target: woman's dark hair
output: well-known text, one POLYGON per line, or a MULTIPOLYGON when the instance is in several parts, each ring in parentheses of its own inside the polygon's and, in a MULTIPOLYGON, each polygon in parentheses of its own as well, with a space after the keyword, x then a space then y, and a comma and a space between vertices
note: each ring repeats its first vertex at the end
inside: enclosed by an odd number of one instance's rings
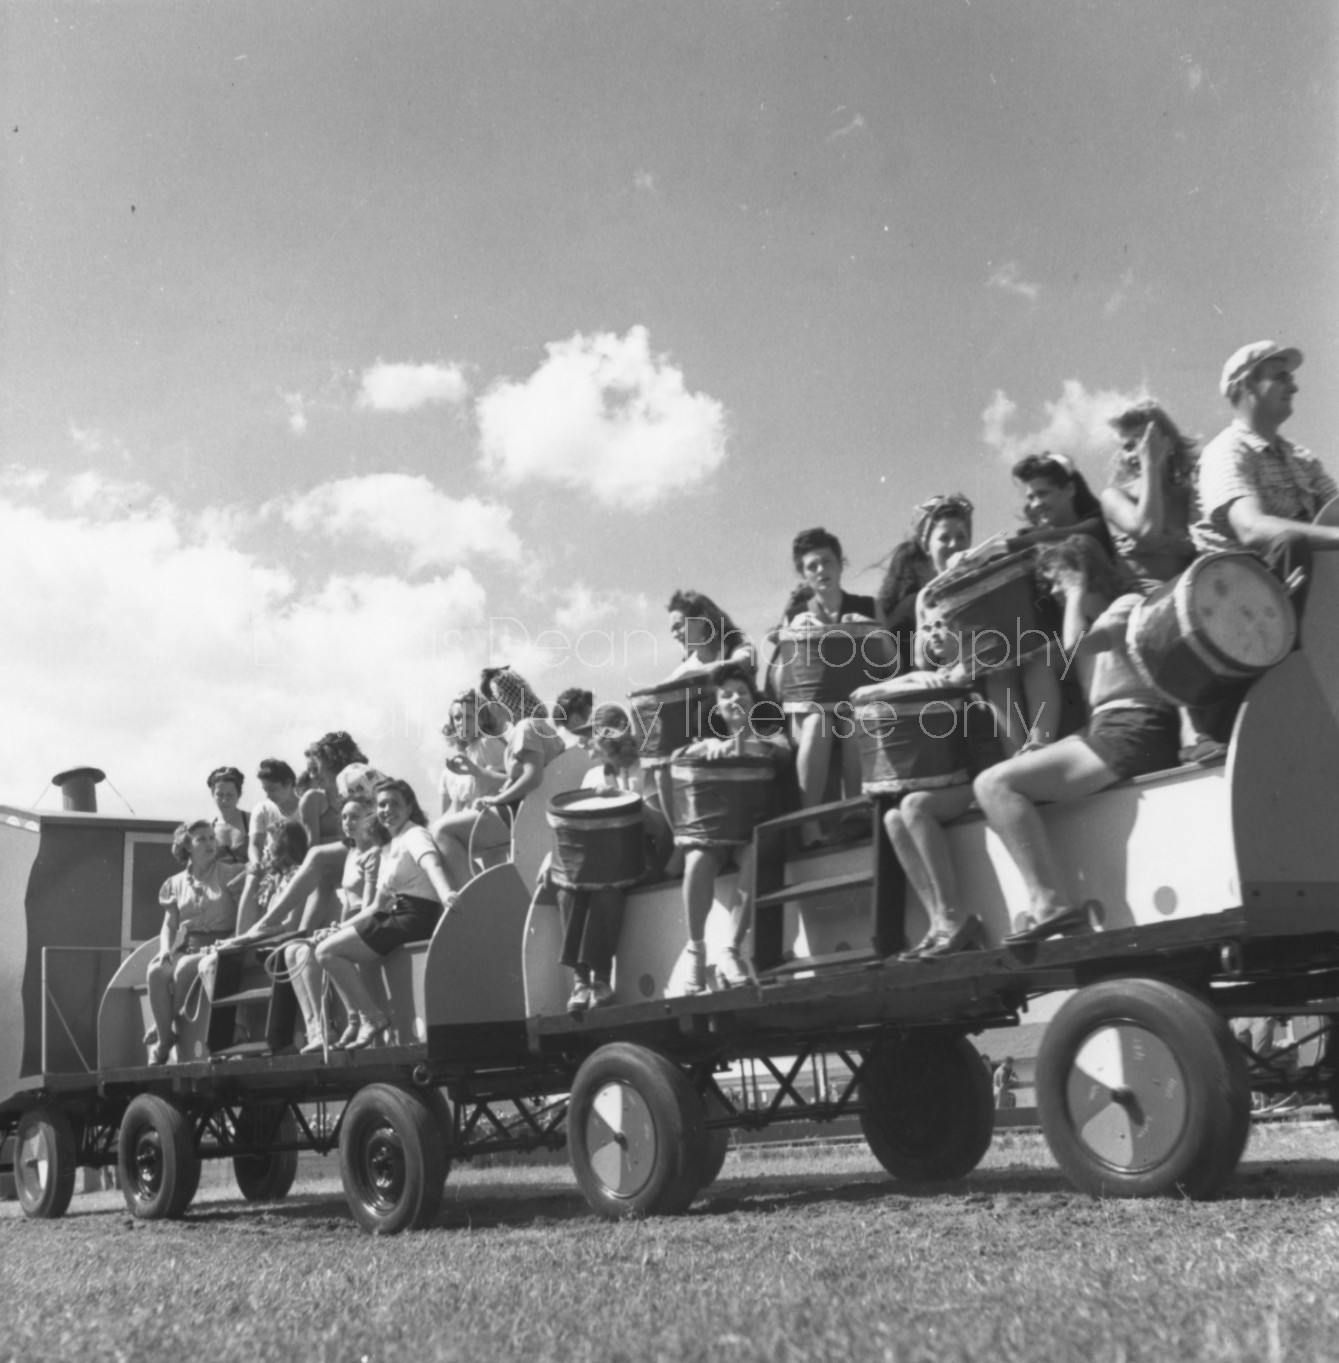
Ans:
POLYGON ((1083 520, 1101 516, 1100 502, 1087 483, 1084 477, 1067 457, 1044 451, 1023 458, 1014 465, 1011 476, 1017 481, 1026 482, 1037 480, 1045 481, 1058 488, 1069 486, 1074 488, 1074 510, 1078 519, 1083 520))
POLYGON ((594 706, 594 698, 591 691, 575 687, 564 690, 557 698, 554 707, 553 719, 555 723, 570 729, 573 718, 582 715, 589 716, 594 706))
POLYGON ((304 756, 315 757, 336 774, 352 763, 365 763, 369 761, 348 733, 343 731, 331 731, 312 743, 304 752, 304 756))
POLYGON ((1056 572, 1061 569, 1084 573, 1089 588, 1111 600, 1126 593, 1141 590, 1136 580, 1118 561, 1114 561, 1091 535, 1077 534, 1058 541, 1043 544, 1036 549, 1036 573, 1042 580, 1053 579, 1056 572))
POLYGON ((283 785, 296 785, 297 778, 291 766, 280 759, 268 758, 261 761, 258 767, 257 780, 273 782, 283 785))
POLYGON ((172 836, 171 853, 174 859, 184 865, 190 864, 191 856, 191 845, 195 832, 203 827, 212 829, 214 825, 209 819, 199 819, 187 824, 182 824, 175 829, 172 836))
POLYGON ((273 837, 279 854, 286 865, 295 867, 301 865, 309 849, 309 837, 307 829, 297 820, 286 820, 281 823, 272 826, 268 836, 273 837))
POLYGON ((712 598, 693 589, 678 589, 672 594, 666 609, 671 612, 679 611, 688 619, 701 619, 708 622, 712 630, 711 642, 716 646, 718 658, 728 658, 735 649, 748 643, 748 637, 712 598))
POLYGON ((240 796, 244 781, 243 775, 239 769, 233 766, 222 766, 212 770, 207 779, 207 787, 212 792, 216 784, 221 781, 233 782, 240 796))
POLYGON ((1138 462, 1133 453, 1146 428, 1152 424, 1172 442, 1171 470, 1173 483, 1186 484, 1193 480, 1199 442, 1184 435, 1160 405, 1150 399, 1136 403, 1109 421, 1123 447, 1115 456, 1112 463, 1111 481, 1117 485, 1133 480, 1138 474, 1138 462))
POLYGON ((741 682, 747 686, 754 702, 761 698, 755 675, 750 669, 739 663, 730 663, 716 669, 712 679, 713 688, 718 689, 730 681, 741 682))
POLYGON ((822 527, 812 527, 797 534, 793 541, 792 548, 793 563, 798 572, 805 554, 821 549, 831 549, 839 563, 845 564, 845 560, 840 541, 836 536, 822 527))
POLYGON ((419 826, 426 827, 428 820, 418 801, 416 794, 407 781, 395 778, 384 778, 374 786, 374 794, 390 791, 397 792, 405 801, 409 809, 409 821, 419 826))

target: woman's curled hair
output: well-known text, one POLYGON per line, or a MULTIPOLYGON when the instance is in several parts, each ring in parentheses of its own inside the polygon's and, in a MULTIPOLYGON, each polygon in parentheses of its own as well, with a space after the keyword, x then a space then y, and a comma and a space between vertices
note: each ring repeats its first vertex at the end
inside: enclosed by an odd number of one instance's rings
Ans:
POLYGON ((180 825, 172 832, 171 853, 174 859, 183 865, 189 864, 191 857, 191 846, 194 835, 200 828, 213 828, 213 822, 207 819, 198 819, 190 823, 180 825))
POLYGON ((344 731, 331 731, 319 738, 304 751, 306 757, 315 757, 336 774, 352 763, 366 764, 368 760, 348 733, 344 731))
POLYGON ((392 791, 398 793, 404 800, 409 810, 409 822, 425 828, 429 820, 420 805, 415 792, 409 783, 401 779, 387 777, 378 782, 374 788, 374 794, 392 791))

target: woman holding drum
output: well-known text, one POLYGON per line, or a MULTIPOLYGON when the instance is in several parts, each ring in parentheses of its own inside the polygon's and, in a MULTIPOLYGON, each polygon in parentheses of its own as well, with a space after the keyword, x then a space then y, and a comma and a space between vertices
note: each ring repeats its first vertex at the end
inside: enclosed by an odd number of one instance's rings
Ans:
POLYGON ((1124 592, 1115 569, 1092 536, 1077 535, 1040 551, 1038 569, 1063 601, 1063 638, 1089 676, 1090 723, 1081 731, 1046 747, 1022 752, 982 773, 974 782, 977 801, 1022 874, 1029 896, 1028 922, 1003 940, 1012 944, 1039 941, 1054 935, 1087 930, 1086 910, 1070 899, 1036 803, 1076 800, 1122 780, 1177 765, 1178 719, 1175 708, 1145 681, 1132 662, 1126 643, 1128 619, 1143 598, 1141 592, 1124 592))
POLYGON ((728 737, 703 739, 677 753, 673 769, 680 815, 675 824, 675 843, 686 850, 683 895, 687 934, 683 993, 701 993, 707 988, 705 928, 713 901, 715 879, 734 858, 739 872, 731 912, 731 938, 717 972, 728 985, 744 984, 750 979, 741 957, 741 947, 751 925, 752 903, 750 892, 754 827, 772 813, 775 773, 789 759, 790 749, 782 736, 761 736, 754 729, 750 717, 759 697, 751 674, 737 664, 727 664, 716 681, 714 714, 727 730, 728 737))
MULTIPOLYGON (((827 677, 829 667, 835 673, 829 654, 840 666, 840 671, 864 679, 866 626, 877 629, 880 623, 874 598, 846 593, 840 583, 845 560, 839 538, 819 526, 797 534, 792 547, 794 567, 801 579, 785 605, 777 659, 783 679, 780 686, 783 708, 791 717, 792 740, 796 747, 796 768, 802 808, 823 803, 834 746, 840 751, 843 785, 849 798, 860 792, 859 756, 854 734, 838 736, 834 722, 836 705, 847 700, 853 687, 839 675, 827 677), (803 689, 788 685, 786 673, 798 661, 811 663, 816 655, 819 661, 816 678, 804 680, 803 689), (839 681, 840 694, 824 689, 839 681), (814 691, 812 696, 799 697, 799 689, 814 691)), ((801 826, 800 845, 811 848, 824 842, 817 822, 801 826)))

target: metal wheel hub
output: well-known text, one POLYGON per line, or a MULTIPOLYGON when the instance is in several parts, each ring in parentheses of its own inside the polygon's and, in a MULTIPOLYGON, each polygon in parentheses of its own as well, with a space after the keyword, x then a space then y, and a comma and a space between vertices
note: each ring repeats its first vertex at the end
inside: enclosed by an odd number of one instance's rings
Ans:
POLYGON ((403 1141, 399 1133, 390 1126, 380 1126, 370 1133, 366 1141, 361 1162, 361 1179, 371 1204, 384 1211, 392 1209, 397 1206, 403 1195, 406 1176, 406 1161, 403 1141))
POLYGON ((1067 1085, 1066 1100, 1075 1133, 1096 1159, 1120 1171, 1136 1173, 1156 1167, 1170 1154, 1186 1128, 1188 1111, 1185 1077, 1172 1051, 1156 1034, 1133 1022, 1123 1021, 1102 1027, 1088 1035, 1076 1052, 1067 1085))
POLYGON ((635 1089, 621 1082, 610 1082, 601 1087, 594 1095, 585 1125, 585 1143, 591 1169, 613 1197, 634 1198, 647 1184, 654 1170, 657 1151, 657 1136, 648 1106, 635 1089))
POLYGON ((163 1175, 163 1154, 160 1136, 156 1131, 146 1130, 137 1137, 134 1150, 135 1188, 136 1195, 143 1200, 150 1200, 159 1192, 163 1175))

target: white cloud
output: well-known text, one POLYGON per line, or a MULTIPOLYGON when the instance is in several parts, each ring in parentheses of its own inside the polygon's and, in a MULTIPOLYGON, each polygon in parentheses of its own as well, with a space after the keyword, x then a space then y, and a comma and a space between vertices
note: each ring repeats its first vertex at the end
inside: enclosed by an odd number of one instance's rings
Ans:
POLYGON ((577 633, 611 621, 630 628, 641 628, 650 616, 649 602, 644 595, 619 590, 601 591, 592 589, 581 581, 559 591, 552 613, 556 628, 577 633))
MULTIPOLYGON (((297 766, 303 746, 327 729, 346 728, 382 768, 408 778, 425 798, 435 777, 436 732, 447 698, 478 667, 485 613, 485 590, 467 567, 418 584, 393 576, 328 574, 302 586, 286 569, 243 548, 224 530, 231 518, 218 514, 202 524, 161 499, 134 513, 103 499, 82 498, 83 511, 72 515, 64 489, 28 489, 10 479, 0 501, 0 635, 0 691, 22 708, 23 722, 7 725, 0 747, 3 798, 27 804, 54 771, 83 761, 101 766, 140 814, 192 818, 209 810, 203 775, 226 760, 251 773, 260 757, 277 754, 297 766)), ((104 786, 102 808, 120 807, 104 786)))
POLYGON ((1079 379, 1064 380, 1060 398, 1054 401, 1043 401, 1040 418, 1016 431, 1010 430, 1018 413, 1018 405, 1001 390, 997 390, 982 414, 983 443, 1010 465, 1027 454, 1048 450, 1065 454, 1079 462, 1097 457, 1104 457, 1112 450, 1113 436, 1107 421, 1130 405, 1147 397, 1146 390, 1127 392, 1106 389, 1089 391, 1079 379))
POLYGON ((1024 298, 1030 301, 1035 301, 1041 289, 1037 284, 1023 279, 1020 264, 1016 261, 1012 260, 1003 263, 988 279, 987 285, 1024 298))
POLYGON ((472 496, 456 499, 438 490, 425 476, 387 473, 337 480, 267 506, 266 511, 277 511, 295 531, 357 542, 389 545, 405 553, 411 571, 444 567, 484 555, 510 562, 520 558, 521 543, 511 524, 510 509, 472 496))
POLYGON ((388 363, 379 361, 362 372, 356 407, 380 411, 408 412, 426 405, 458 405, 466 399, 470 388, 459 365, 432 363, 388 363))
POLYGON ((71 419, 68 424, 68 432, 72 446, 78 453, 88 456, 97 456, 105 454, 113 454, 124 460, 129 460, 129 451, 123 440, 118 437, 108 435, 98 427, 81 427, 71 419))
POLYGON ((605 505, 646 509, 663 497, 698 485, 723 463, 726 453, 726 420, 723 404, 703 394, 688 392, 682 372, 665 356, 651 354, 646 328, 635 325, 624 338, 605 332, 548 344, 548 359, 524 382, 498 381, 477 402, 484 470, 512 485, 538 477, 588 492, 605 505))

